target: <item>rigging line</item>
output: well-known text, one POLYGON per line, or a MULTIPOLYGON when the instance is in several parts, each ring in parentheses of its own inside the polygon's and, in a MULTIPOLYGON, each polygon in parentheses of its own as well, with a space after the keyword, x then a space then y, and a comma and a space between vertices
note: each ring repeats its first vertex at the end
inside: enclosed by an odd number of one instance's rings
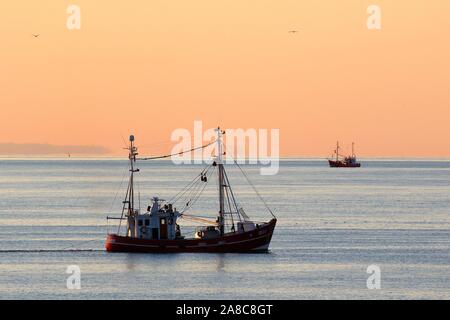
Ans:
POLYGON ((215 221, 203 218, 200 218, 194 217, 190 215, 186 215, 182 214, 180 218, 182 219, 186 219, 190 220, 197 221, 210 224, 215 226, 218 224, 215 221))
POLYGON ((273 217, 273 218, 277 218, 276 217, 270 208, 267 204, 266 202, 260 194, 256 188, 250 180, 249 178, 243 170, 235 160, 235 162, 236 164, 241 171, 248 182, 252 187, 255 192, 259 198, 263 203, 266 208, 270 213, 273 217))
MULTIPOLYGON (((185 207, 182 212, 184 212, 188 210, 193 207, 194 204, 196 203, 200 196, 202 194, 208 183, 209 182, 205 182, 202 189, 200 190, 199 191, 193 200, 190 201, 190 205, 185 207)), ((209 181, 212 175, 215 171, 215 167, 214 167, 207 179, 209 181)))
POLYGON ((192 201, 192 199, 194 199, 199 190, 203 187, 203 184, 199 180, 193 187, 190 191, 188 195, 187 194, 188 204, 185 205, 188 206, 189 206, 192 201))
POLYGON ((122 133, 121 132, 121 137, 124 145, 126 149, 127 148, 128 148, 127 144, 124 137, 122 133))
POLYGON ((120 234, 120 229, 122 224, 122 220, 124 215, 126 204, 127 199, 130 192, 130 187, 131 181, 129 181, 126 194, 125 199, 123 202, 123 204, 121 216, 119 223, 118 229, 117 233, 120 234))
MULTIPOLYGON (((112 212, 113 207, 115 203, 119 192, 122 186, 124 181, 127 174, 127 171, 124 171, 124 173, 122 177, 121 182, 117 190, 116 191, 115 195, 108 212, 112 212)), ((107 224, 107 232, 109 232, 109 221, 107 224)))
MULTIPOLYGON (((204 175, 204 170, 202 173, 197 176, 194 182, 183 194, 183 195, 187 195, 187 198, 192 198, 195 193, 196 195, 197 190, 202 187, 203 180, 197 178, 200 176, 204 175)), ((180 197, 177 199, 181 199, 181 195, 180 197)))
MULTIPOLYGON (((262 202, 267 210, 268 210, 272 217, 276 219, 276 217, 266 202, 257 190, 256 188, 250 180, 248 176, 247 175, 234 158, 230 155, 233 161, 240 170, 247 181, 250 184, 254 191, 262 202)), ((228 151, 226 149, 227 155, 228 155, 228 151)), ((225 150, 226 148, 226 146, 225 145, 225 150)))
POLYGON ((211 217, 198 215, 191 214, 187 214, 183 213, 182 216, 186 216, 190 217, 201 218, 207 219, 211 217))
POLYGON ((195 194, 194 199, 195 200, 191 201, 190 207, 192 207, 197 201, 200 197, 200 195, 201 195, 208 184, 210 180, 212 175, 215 171, 215 167, 213 167, 213 169, 208 176, 206 181, 204 181, 203 188, 200 189, 202 190, 198 190, 196 196, 195 194))
POLYGON ((183 210, 182 212, 184 212, 188 210, 193 207, 196 202, 197 204, 197 200, 201 197, 200 196, 203 192, 208 184, 208 182, 211 178, 212 174, 214 173, 216 168, 214 166, 214 168, 209 175, 207 180, 208 181, 204 182, 203 188, 200 189, 202 190, 198 190, 196 195, 193 197, 194 199, 190 201, 189 206, 186 206, 183 210))
MULTIPOLYGON (((229 208, 229 212, 232 214, 230 214, 231 220, 231 222, 234 230, 234 220, 232 210, 231 204, 230 200, 229 191, 228 192, 229 187, 228 188, 225 188, 226 197, 229 208)), ((228 187, 229 185, 229 184, 228 182, 228 187)))
POLYGON ((210 165, 209 165, 205 168, 192 180, 180 191, 167 201, 170 203, 174 203, 180 199, 184 194, 198 182, 197 179, 203 174, 207 173, 210 168, 211 168, 212 164, 210 165))
POLYGON ((166 158, 174 156, 179 155, 197 150, 206 148, 216 142, 216 140, 213 141, 208 143, 208 144, 198 147, 193 148, 185 151, 180 151, 182 152, 167 155, 151 157, 142 158, 138 158, 135 160, 150 160, 166 158))
POLYGON ((208 171, 211 166, 212 165, 210 165, 205 168, 197 175, 182 189, 176 194, 172 197, 170 198, 168 202, 172 202, 173 203, 179 200, 197 181, 198 177, 199 177, 203 174, 208 171))
MULTIPOLYGON (((238 216, 240 221, 242 221, 241 216, 239 211, 239 207, 236 199, 234 195, 234 193, 231 187, 231 183, 230 182, 227 174, 225 170, 224 169, 224 174, 226 182, 228 186, 228 188, 230 192, 232 199, 234 205, 238 216)), ((231 205, 230 207, 230 212, 231 210, 231 205)))
POLYGON ((197 180, 200 175, 198 175, 191 181, 179 192, 174 196, 167 201, 170 203, 176 204, 187 192, 193 188, 198 181, 197 180))
MULTIPOLYGON (((202 179, 197 181, 197 185, 193 186, 193 187, 190 193, 189 194, 189 198, 195 198, 197 195, 200 189, 202 189, 202 185, 204 188, 207 184, 208 182, 208 177, 212 176, 211 175, 211 174, 207 177, 206 181, 202 180, 202 179)), ((203 171, 203 176, 205 176, 205 178, 208 172, 209 171, 203 171)))
POLYGON ((137 185, 138 189, 137 187, 138 191, 137 189, 138 193, 138 204, 139 212, 141 211, 140 190, 140 182, 138 178, 137 181, 137 185))
POLYGON ((170 203, 174 203, 178 201, 196 182, 200 174, 198 174, 195 178, 188 183, 185 187, 172 197, 167 201, 170 203))
MULTIPOLYGON (((112 212, 112 209, 115 202, 117 198, 119 192, 122 186, 126 176, 128 172, 129 171, 124 171, 124 173, 122 177, 121 182, 115 194, 114 199, 112 202, 108 212, 112 212)), ((127 166, 128 168, 128 163, 127 166)))

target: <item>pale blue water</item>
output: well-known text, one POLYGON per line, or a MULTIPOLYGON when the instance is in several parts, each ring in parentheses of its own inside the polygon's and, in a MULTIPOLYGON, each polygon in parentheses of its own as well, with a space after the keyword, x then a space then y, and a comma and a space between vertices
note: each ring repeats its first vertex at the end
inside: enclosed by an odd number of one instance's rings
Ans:
MULTIPOLYGON (((244 166, 245 170, 278 217, 278 223, 272 240, 270 254, 142 254, 106 253, 102 247, 108 228, 105 216, 119 214, 126 181, 119 187, 128 164, 120 160, 82 160, 73 158, 60 160, 0 160, 0 299, 63 299, 67 298, 100 299, 329 299, 412 299, 450 299, 450 161, 364 161, 361 169, 331 169, 323 160, 282 161, 279 174, 275 176, 260 176, 257 166, 244 166), (366 286, 366 268, 373 263, 381 268, 381 290, 369 290, 366 286), (78 265, 81 269, 81 290, 67 290, 67 265, 78 265)), ((167 199, 175 194, 199 172, 200 166, 176 166, 166 160, 142 163, 139 181, 142 208, 146 208, 151 195, 157 195, 167 199)), ((236 193, 249 215, 257 220, 266 220, 270 217, 238 171, 230 168, 229 175, 236 193)), ((211 183, 193 214, 214 216, 217 208, 215 186, 211 183)))

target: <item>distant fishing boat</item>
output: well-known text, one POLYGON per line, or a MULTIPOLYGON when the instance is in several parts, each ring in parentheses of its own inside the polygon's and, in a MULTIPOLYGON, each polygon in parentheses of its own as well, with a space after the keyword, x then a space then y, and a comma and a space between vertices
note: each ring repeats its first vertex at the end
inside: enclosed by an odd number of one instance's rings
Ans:
POLYGON ((361 164, 357 162, 355 153, 354 152, 354 143, 352 143, 352 155, 350 156, 341 156, 339 153, 339 142, 337 142, 336 150, 334 151, 335 155, 335 159, 330 159, 328 160, 330 168, 331 167, 359 167, 362 165, 361 164))
POLYGON ((214 161, 201 171, 199 175, 174 197, 178 200, 166 201, 157 197, 153 197, 150 204, 143 213, 136 205, 134 185, 135 173, 140 172, 136 165, 136 161, 163 158, 169 157, 171 155, 148 158, 137 158, 137 149, 134 144, 134 136, 130 136, 129 152, 130 172, 128 187, 122 209, 121 217, 108 217, 108 219, 120 219, 117 233, 108 234, 105 246, 107 251, 114 252, 168 253, 177 252, 244 252, 267 251, 270 243, 277 220, 262 198, 261 199, 273 217, 270 221, 257 223, 251 220, 246 214, 243 208, 239 206, 230 184, 222 159, 223 154, 222 136, 225 132, 217 128, 217 140, 202 147, 203 148, 217 142, 216 154, 214 161), (206 184, 217 170, 218 186, 218 213, 215 220, 186 213, 199 198, 206 184), (192 237, 187 237, 183 235, 177 221, 183 218, 201 222, 203 226, 197 227, 192 237), (182 196, 190 193, 192 197, 183 202, 183 209, 177 210, 174 205, 182 196), (121 221, 126 219, 126 228, 121 235, 121 221))

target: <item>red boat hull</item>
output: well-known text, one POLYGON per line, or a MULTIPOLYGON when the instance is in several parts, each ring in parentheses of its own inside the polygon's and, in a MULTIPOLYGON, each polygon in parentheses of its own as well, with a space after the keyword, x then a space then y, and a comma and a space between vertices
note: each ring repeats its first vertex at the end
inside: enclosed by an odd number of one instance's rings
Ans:
POLYGON ((328 160, 330 167, 359 167, 362 165, 359 163, 348 163, 340 161, 338 161, 328 160))
POLYGON ((108 252, 128 252, 151 253, 165 253, 188 252, 208 252, 213 253, 218 252, 222 253, 229 252, 260 252, 267 251, 269 246, 276 223, 276 219, 272 219, 270 222, 266 223, 251 231, 237 234, 227 234, 221 237, 213 239, 187 239, 165 240, 149 240, 122 236, 115 234, 109 234, 106 240, 105 247, 108 252))

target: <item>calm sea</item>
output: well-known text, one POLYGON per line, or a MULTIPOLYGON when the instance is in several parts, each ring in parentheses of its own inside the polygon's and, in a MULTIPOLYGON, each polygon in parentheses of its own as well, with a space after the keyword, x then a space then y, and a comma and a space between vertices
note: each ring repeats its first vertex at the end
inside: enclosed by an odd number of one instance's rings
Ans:
MULTIPOLYGON (((258 166, 243 166, 247 174, 276 214, 278 222, 268 254, 142 254, 108 253, 104 251, 104 235, 117 229, 116 223, 107 223, 106 215, 119 216, 126 187, 127 162, 120 160, 71 159, 0 160, 0 299, 9 299, 307 299, 450 299, 450 161, 408 161, 366 160, 361 169, 331 169, 324 160, 282 161, 279 174, 274 176, 260 176, 258 166), (66 286, 68 265, 78 265, 81 271, 81 290, 69 290, 66 286), (381 269, 381 290, 367 290, 367 268, 372 264, 381 269)), ((168 200, 198 174, 202 167, 198 165, 177 166, 168 161, 142 162, 136 187, 139 191, 141 207, 145 208, 154 194, 168 200)), ((256 220, 268 220, 270 216, 238 170, 230 166, 228 173, 238 199, 250 216, 256 220)), ((214 217, 217 211, 216 185, 210 182, 191 214, 214 217)), ((194 229, 189 221, 180 223, 189 234, 194 229)))

